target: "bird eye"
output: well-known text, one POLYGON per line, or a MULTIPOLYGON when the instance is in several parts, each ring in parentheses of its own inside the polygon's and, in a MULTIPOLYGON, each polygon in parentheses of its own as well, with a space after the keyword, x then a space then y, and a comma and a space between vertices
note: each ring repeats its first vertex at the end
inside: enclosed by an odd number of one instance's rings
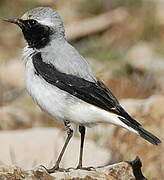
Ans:
POLYGON ((29 24, 30 22, 30 25, 34 25, 38 23, 37 22, 36 20, 30 20, 29 24))

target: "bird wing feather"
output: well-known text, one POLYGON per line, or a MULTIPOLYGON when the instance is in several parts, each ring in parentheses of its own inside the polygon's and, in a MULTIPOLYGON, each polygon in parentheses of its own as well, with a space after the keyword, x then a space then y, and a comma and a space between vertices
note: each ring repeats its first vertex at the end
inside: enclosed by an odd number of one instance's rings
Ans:
POLYGON ((41 55, 41 53, 36 53, 38 54, 33 55, 32 60, 33 60, 33 64, 37 74, 41 76, 44 80, 53 85, 57 87, 86 102, 96 106, 105 110, 116 114, 126 119, 131 123, 136 126, 140 126, 140 124, 135 120, 123 109, 116 98, 112 93, 104 84, 102 81, 98 80, 95 82, 91 82, 79 77, 61 72, 57 70, 54 66, 54 65, 43 62, 41 55))

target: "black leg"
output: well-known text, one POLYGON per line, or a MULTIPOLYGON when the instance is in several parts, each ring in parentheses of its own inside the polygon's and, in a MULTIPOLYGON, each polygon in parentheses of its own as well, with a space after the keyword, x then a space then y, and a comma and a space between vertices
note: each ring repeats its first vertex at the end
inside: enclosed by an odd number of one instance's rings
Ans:
POLYGON ((71 129, 70 122, 68 121, 64 121, 65 127, 66 125, 67 134, 67 138, 61 152, 60 153, 58 158, 54 167, 50 169, 48 169, 44 167, 47 171, 49 173, 53 173, 58 170, 60 171, 61 169, 61 171, 65 169, 59 168, 59 164, 60 164, 62 158, 68 144, 70 140, 73 135, 73 130, 71 129))
POLYGON ((78 169, 82 169, 82 164, 83 150, 84 143, 85 133, 85 127, 81 125, 79 127, 79 131, 81 135, 81 139, 80 152, 79 162, 77 168, 78 169))

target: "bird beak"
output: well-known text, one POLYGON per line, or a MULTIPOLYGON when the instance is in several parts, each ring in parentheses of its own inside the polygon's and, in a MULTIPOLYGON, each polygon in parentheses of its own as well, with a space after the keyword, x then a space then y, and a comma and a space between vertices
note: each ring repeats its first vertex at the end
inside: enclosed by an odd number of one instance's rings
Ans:
POLYGON ((10 19, 2 18, 0 17, 1 20, 12 23, 17 24, 18 24, 18 19, 10 19))
POLYGON ((24 25, 23 20, 19 19, 11 19, 1 18, 0 16, 0 19, 7 22, 12 23, 18 25, 21 29, 24 25))

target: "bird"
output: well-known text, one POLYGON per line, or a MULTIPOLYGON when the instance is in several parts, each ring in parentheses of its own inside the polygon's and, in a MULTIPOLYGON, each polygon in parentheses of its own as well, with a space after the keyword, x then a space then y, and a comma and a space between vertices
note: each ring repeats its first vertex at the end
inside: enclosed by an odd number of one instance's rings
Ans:
POLYGON ((36 7, 28 11, 20 18, 15 18, 11 19, 1 18, 3 20, 18 25, 22 32, 26 42, 26 46, 23 51, 23 56, 25 67, 25 76, 26 88, 29 94, 37 105, 44 111, 50 115, 56 120, 64 124, 67 134, 66 140, 58 157, 54 166, 49 169, 45 167, 48 173, 53 173, 61 170, 60 165, 61 160, 68 144, 73 135, 73 131, 72 124, 77 125, 81 136, 79 161, 78 162, 77 169, 85 169, 82 162, 83 158, 83 150, 86 131, 86 127, 103 123, 110 123, 124 128, 143 138, 152 144, 157 145, 162 142, 155 136, 143 128, 142 125, 127 113, 113 94, 101 80, 97 78, 88 61, 66 40, 64 24, 60 16, 56 10, 48 7, 36 7))

